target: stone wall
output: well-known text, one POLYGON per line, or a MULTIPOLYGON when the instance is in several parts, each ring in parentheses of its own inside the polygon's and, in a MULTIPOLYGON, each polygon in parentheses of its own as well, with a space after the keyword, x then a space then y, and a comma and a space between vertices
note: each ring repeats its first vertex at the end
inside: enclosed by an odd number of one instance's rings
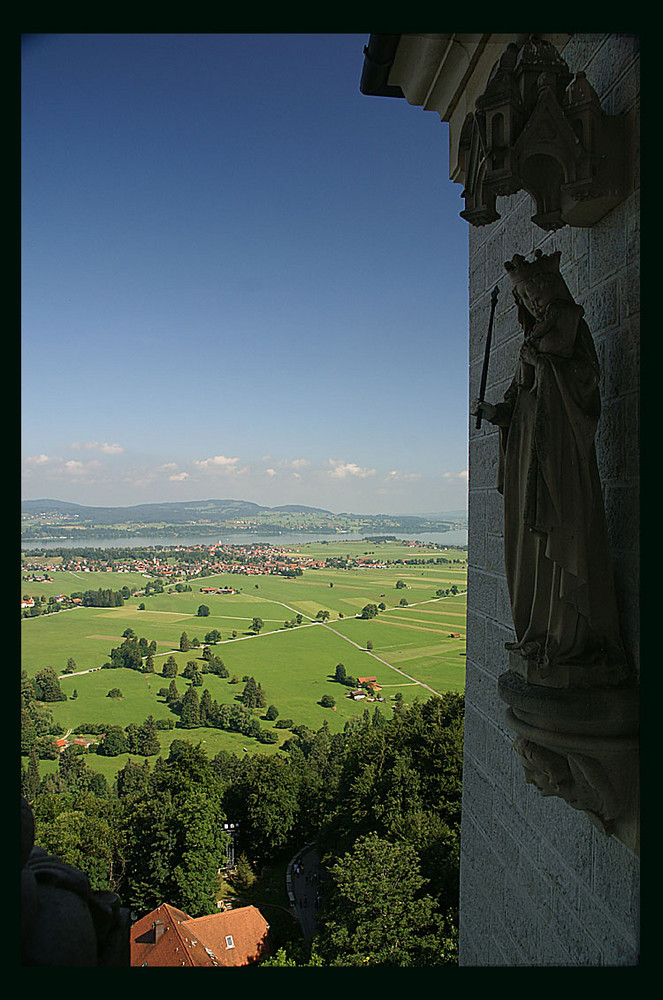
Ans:
MULTIPOLYGON (((469 556, 465 754, 464 763, 461 877, 460 960, 462 966, 607 966, 636 964, 638 953, 638 859, 615 838, 607 838, 592 826, 585 815, 527 785, 503 717, 504 707, 497 694, 497 676, 509 668, 504 643, 514 637, 503 565, 502 500, 496 490, 498 430, 485 422, 478 432, 471 417, 469 457, 469 556)), ((509 283, 502 264, 517 252, 528 256, 538 246, 546 253, 560 249, 563 275, 576 301, 583 305, 602 365, 602 411, 597 444, 625 643, 635 665, 639 662, 638 490, 639 306, 638 37, 630 35, 573 35, 562 54, 573 73, 584 69, 608 114, 628 114, 634 150, 630 197, 591 229, 568 228, 547 234, 529 221, 535 207, 525 193, 497 200, 501 219, 489 226, 470 229, 469 293, 470 301, 470 399, 477 397, 492 288, 500 283, 486 400, 499 402, 512 377, 521 337, 509 283)))

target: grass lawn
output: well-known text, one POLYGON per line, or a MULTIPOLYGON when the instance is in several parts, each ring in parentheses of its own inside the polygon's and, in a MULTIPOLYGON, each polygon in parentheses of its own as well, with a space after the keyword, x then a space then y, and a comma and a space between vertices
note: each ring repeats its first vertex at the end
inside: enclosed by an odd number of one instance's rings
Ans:
MULTIPOLYGON (((254 676, 282 716, 317 730, 326 719, 332 731, 340 731, 347 720, 362 714, 370 703, 346 698, 347 689, 333 681, 336 664, 343 663, 349 676, 375 676, 385 699, 383 710, 389 713, 394 694, 401 690, 406 702, 430 697, 431 692, 463 691, 465 671, 465 594, 437 599, 435 591, 455 584, 465 590, 466 566, 465 562, 361 569, 305 569, 302 577, 219 575, 190 581, 193 591, 128 600, 122 608, 83 608, 22 620, 22 667, 31 675, 49 663, 60 675, 72 656, 77 670, 101 667, 127 627, 157 644, 154 675, 127 670, 99 670, 61 678, 62 690, 70 696, 75 688, 79 697, 51 705, 55 720, 69 729, 83 722, 118 724, 141 723, 149 714, 158 719, 174 717, 157 691, 171 682, 160 675, 165 657, 173 654, 181 673, 189 659, 202 662, 202 648, 179 652, 181 632, 203 643, 205 634, 216 628, 223 638, 213 649, 240 684, 205 673, 203 685, 218 702, 231 703, 243 690, 242 676, 254 676), (355 617, 368 602, 387 606, 375 619, 363 620, 355 617), (234 595, 201 595, 200 586, 232 586, 240 591, 234 595), (319 703, 323 693, 335 697, 335 709, 323 708, 319 703), (331 614, 327 624, 311 623, 320 608, 331 614), (249 628, 254 617, 262 618, 265 627, 255 636, 249 628), (124 697, 116 701, 106 696, 111 687, 119 687, 124 697), (304 624, 293 629, 284 627, 299 612, 304 624), (201 603, 210 607, 209 617, 196 616, 201 603), (373 643, 372 653, 365 649, 368 639, 373 643), (141 599, 147 609, 137 610, 141 599), (397 579, 406 585, 396 589, 397 579)), ((195 730, 176 729, 158 732, 164 754, 174 738, 203 742, 210 756, 220 751, 275 753, 290 731, 278 729, 280 744, 263 744, 236 733, 207 728, 195 730)), ((301 546, 301 557, 373 550, 380 557, 393 545, 388 558, 427 558, 428 553, 395 544, 336 543, 301 546)), ((90 754, 87 762, 110 779, 129 757, 105 758, 90 754)), ((107 586, 118 587, 106 578, 126 578, 128 574, 98 574, 107 586)), ((183 694, 188 682, 177 677, 178 690, 183 694)), ((49 769, 52 762, 41 761, 42 773, 49 769)), ((445 555, 464 558, 464 553, 448 551, 445 555)), ((261 718, 261 726, 274 726, 261 718)))

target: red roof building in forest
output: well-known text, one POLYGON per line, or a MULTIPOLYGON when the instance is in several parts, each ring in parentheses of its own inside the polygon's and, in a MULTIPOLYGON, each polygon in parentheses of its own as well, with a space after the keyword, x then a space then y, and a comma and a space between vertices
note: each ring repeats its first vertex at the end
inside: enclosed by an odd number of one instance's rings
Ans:
POLYGON ((173 967, 184 966, 246 966, 255 964, 268 956, 268 937, 269 925, 256 906, 247 906, 193 919, 182 911, 168 904, 162 904, 133 924, 131 931, 131 966, 173 967))

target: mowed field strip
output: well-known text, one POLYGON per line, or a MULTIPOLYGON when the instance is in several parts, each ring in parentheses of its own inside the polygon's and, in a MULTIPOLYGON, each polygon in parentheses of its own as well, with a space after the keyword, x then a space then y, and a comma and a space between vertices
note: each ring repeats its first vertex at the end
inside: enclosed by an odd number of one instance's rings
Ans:
MULTIPOLYGON (((227 573, 187 580, 193 590, 129 598, 120 608, 84 608, 22 620, 22 667, 30 676, 45 665, 53 665, 68 696, 77 690, 77 699, 49 705, 57 722, 68 727, 84 722, 139 724, 151 713, 156 719, 174 718, 159 691, 170 683, 160 675, 164 658, 172 654, 178 665, 177 687, 183 695, 188 683, 180 674, 191 659, 201 665, 204 636, 215 628, 222 638, 213 648, 230 672, 230 680, 204 673, 203 685, 218 702, 232 704, 243 689, 242 676, 254 676, 282 717, 318 729, 326 719, 332 733, 371 705, 345 697, 348 689, 334 681, 335 666, 342 662, 351 677, 373 676, 384 690, 382 710, 390 713, 394 694, 401 692, 406 703, 449 691, 464 691, 465 676, 466 552, 420 547, 414 549, 397 543, 331 542, 323 547, 323 556, 356 555, 373 548, 376 558, 393 561, 386 568, 304 569, 302 577, 250 576, 227 573), (153 675, 129 670, 100 670, 128 627, 157 646, 153 675), (383 602, 387 608, 372 619, 357 618, 365 604, 383 602), (181 653, 179 648, 182 631, 202 645, 181 653), (202 594, 202 587, 237 588, 233 594, 202 594), (335 709, 323 708, 319 703, 323 693, 335 697, 335 709), (423 562, 413 567, 393 562, 398 558, 417 558, 423 562), (105 697, 111 687, 120 687, 123 697, 117 700, 105 697), (256 616, 265 624, 256 636, 249 627, 256 616), (69 658, 75 659, 75 674, 62 676, 69 658), (458 594, 439 597, 436 592, 456 585, 458 594), (329 613, 327 622, 314 621, 320 609, 329 613), (299 614, 303 617, 301 626, 285 627, 299 614), (198 616, 200 605, 209 607, 209 615, 198 616), (448 563, 426 562, 444 556, 448 563), (233 674, 241 683, 230 684, 233 674)), ((159 731, 164 752, 174 737, 204 742, 209 753, 247 746, 247 737, 206 727, 198 730, 159 731)), ((141 574, 111 573, 85 574, 85 586, 71 574, 57 573, 49 586, 54 594, 67 592, 64 578, 70 576, 71 590, 122 587, 131 579, 132 585, 143 588, 147 579, 141 574)), ((261 745, 249 739, 251 751, 274 753, 290 732, 278 729, 279 744, 261 745)), ((128 755, 115 759, 91 758, 98 770, 117 770, 128 755)), ((21 582, 22 593, 48 595, 46 584, 21 582)), ((315 546, 301 546, 296 550, 304 559, 315 546)), ((260 718, 262 727, 275 725, 260 718)))

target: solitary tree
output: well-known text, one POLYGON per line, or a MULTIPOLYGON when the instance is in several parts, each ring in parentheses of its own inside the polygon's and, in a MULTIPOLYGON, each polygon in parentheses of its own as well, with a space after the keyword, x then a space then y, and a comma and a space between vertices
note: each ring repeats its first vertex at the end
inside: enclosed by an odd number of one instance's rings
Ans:
POLYGON ((190 643, 186 631, 183 631, 180 638, 180 642, 179 647, 181 652, 187 652, 190 648, 190 643))
POLYGON ((200 726, 200 705, 198 695, 194 687, 190 686, 182 699, 181 710, 181 717, 182 725, 186 728, 192 728, 200 726))
POLYGON ((178 671, 178 667, 177 662, 172 655, 167 658, 164 664, 162 673, 164 677, 168 677, 173 678, 177 675, 178 671))
POLYGON ((260 630, 264 627, 264 623, 262 619, 258 617, 254 617, 252 624, 250 628, 256 634, 258 634, 260 630))
POLYGON ((207 617, 210 613, 210 608, 206 605, 202 604, 198 607, 197 616, 200 617, 207 617))
POLYGON ((330 878, 325 892, 326 904, 320 923, 317 946, 324 960, 331 966, 412 966, 453 964, 455 960, 453 940, 433 897, 422 892, 427 880, 421 876, 419 858, 414 847, 407 843, 392 844, 374 832, 358 839, 351 852, 344 855, 330 870, 330 878))

